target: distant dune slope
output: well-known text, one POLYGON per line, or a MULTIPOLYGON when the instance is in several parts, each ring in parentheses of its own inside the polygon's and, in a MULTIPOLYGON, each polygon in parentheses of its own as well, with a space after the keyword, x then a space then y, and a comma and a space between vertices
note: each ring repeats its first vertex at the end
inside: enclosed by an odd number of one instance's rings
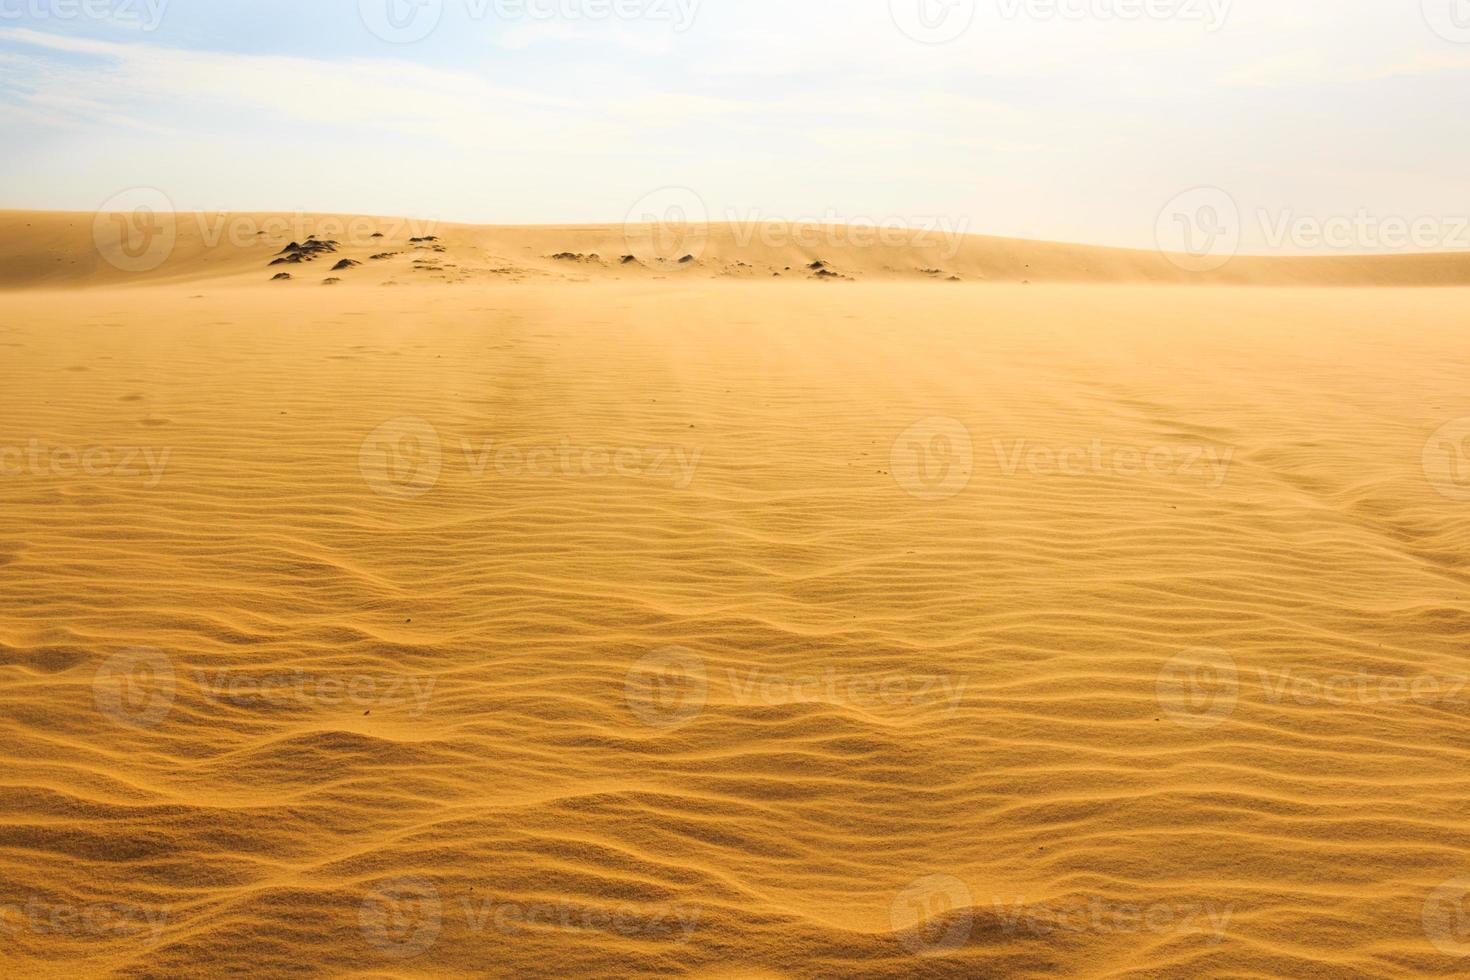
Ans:
POLYGON ((918 280, 1040 284, 1050 282, 1347 286, 1470 285, 1470 256, 1459 254, 1267 258, 1237 257, 1214 269, 1195 259, 1152 252, 951 234, 946 232, 783 224, 686 226, 478 226, 409 219, 311 214, 107 214, 0 211, 0 288, 57 288, 151 282, 232 279, 268 281, 281 274, 318 283, 333 276, 332 266, 343 259, 356 263, 341 278, 375 281, 523 281, 530 279, 742 278, 830 278, 836 280, 918 280), (331 262, 271 266, 282 248, 311 236, 338 243, 331 262), (431 235, 437 242, 410 242, 431 235))

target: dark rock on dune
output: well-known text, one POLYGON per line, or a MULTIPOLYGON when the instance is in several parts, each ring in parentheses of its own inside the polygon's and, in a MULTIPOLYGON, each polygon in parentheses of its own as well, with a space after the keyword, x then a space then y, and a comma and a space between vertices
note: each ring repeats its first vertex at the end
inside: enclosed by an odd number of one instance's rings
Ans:
POLYGON ((636 257, 633 255, 624 255, 620 257, 620 262, 625 265, 636 262, 636 257))
POLYGON ((826 268, 826 263, 821 260, 816 260, 806 267, 813 271, 819 271, 826 268))
POLYGON ((272 261, 270 265, 311 261, 316 255, 335 252, 338 242, 331 240, 318 240, 309 237, 304 243, 292 242, 278 253, 279 258, 272 261))
POLYGON ((338 278, 334 277, 330 277, 323 280, 323 285, 328 285, 337 284, 342 281, 338 278))
POLYGON ((816 270, 816 276, 819 278, 840 278, 839 274, 824 268, 816 270))
POLYGON ((374 238, 380 238, 384 237, 382 233, 376 232, 369 237, 374 238))
POLYGON ((410 243, 414 243, 437 242, 438 240, 437 236, 424 236, 420 237, 413 237, 409 239, 410 243))
POLYGON ((291 280, 292 278, 291 273, 281 272, 272 277, 272 281, 280 281, 291 280))
POLYGON ((360 262, 353 260, 344 258, 335 264, 331 271, 340 271, 360 265, 360 262))
POLYGON ((563 261, 580 261, 583 257, 580 253, 564 252, 560 252, 551 256, 552 260, 563 261))
POLYGON ((691 254, 687 254, 678 260, 680 264, 687 264, 696 261, 694 256, 691 254))
POLYGON ((398 253, 390 252, 385 252, 372 255, 369 259, 374 260, 384 260, 395 256, 398 253))

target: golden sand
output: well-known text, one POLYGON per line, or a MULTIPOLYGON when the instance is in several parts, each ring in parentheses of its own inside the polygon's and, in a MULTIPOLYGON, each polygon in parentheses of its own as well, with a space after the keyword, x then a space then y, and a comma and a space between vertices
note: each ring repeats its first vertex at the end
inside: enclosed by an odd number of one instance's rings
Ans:
POLYGON ((0 930, 0 971, 9 976, 204 975, 865 977, 1086 976, 1451 976, 1470 969, 1470 352, 1463 335, 1470 262, 1459 258, 1243 260, 1201 275, 1149 254, 971 238, 958 249, 751 241, 717 228, 682 258, 662 244, 626 263, 622 228, 387 228, 309 263, 270 267, 290 234, 211 243, 187 222, 158 266, 132 271, 98 256, 91 215, 0 214, 0 930))

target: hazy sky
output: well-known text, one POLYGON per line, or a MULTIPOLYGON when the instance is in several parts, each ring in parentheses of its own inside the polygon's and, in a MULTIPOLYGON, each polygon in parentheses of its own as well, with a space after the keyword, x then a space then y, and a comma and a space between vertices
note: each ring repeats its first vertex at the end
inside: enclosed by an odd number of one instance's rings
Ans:
POLYGON ((978 233, 1149 246, 1176 196, 1202 185, 1225 191, 1248 249, 1313 248, 1299 227, 1352 219, 1354 250, 1372 250, 1382 222, 1417 221, 1453 247, 1470 247, 1457 219, 1470 214, 1470 0, 531 0, 0 0, 1 207, 95 210, 127 187, 158 187, 181 209, 331 210, 500 223, 619 221, 660 187, 688 188, 712 218, 811 217, 836 221, 940 223, 978 233))

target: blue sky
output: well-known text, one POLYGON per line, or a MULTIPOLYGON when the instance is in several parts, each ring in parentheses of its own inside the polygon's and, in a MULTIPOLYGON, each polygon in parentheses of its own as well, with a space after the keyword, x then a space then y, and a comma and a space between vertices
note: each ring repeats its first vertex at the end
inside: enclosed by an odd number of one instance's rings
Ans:
POLYGON ((0 207, 95 209, 127 187, 158 187, 181 209, 333 210, 500 223, 622 221, 636 202, 666 186, 689 188, 713 218, 778 217, 923 224, 938 219, 973 232, 1148 246, 1169 200, 1200 185, 1223 188, 1246 216, 1246 246, 1264 250, 1257 213, 1326 218, 1347 214, 1444 218, 1470 213, 1463 167, 1470 141, 1470 0, 678 0, 0 0, 0 122, 7 133, 0 207))

